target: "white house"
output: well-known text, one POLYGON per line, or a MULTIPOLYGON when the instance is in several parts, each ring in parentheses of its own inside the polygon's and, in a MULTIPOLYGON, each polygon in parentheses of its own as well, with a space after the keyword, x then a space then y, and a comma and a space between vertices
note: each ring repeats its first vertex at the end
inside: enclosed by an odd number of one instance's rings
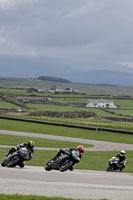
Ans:
POLYGON ((104 100, 100 99, 102 100, 89 100, 89 103, 88 101, 86 107, 95 108, 118 108, 116 107, 118 106, 114 105, 114 101, 110 101, 104 100))

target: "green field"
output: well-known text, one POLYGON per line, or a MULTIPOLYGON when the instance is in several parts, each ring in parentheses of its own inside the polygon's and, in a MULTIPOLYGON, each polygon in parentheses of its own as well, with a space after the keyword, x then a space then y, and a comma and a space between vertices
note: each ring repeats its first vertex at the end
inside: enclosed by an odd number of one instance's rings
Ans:
MULTIPOLYGON (((103 122, 103 118, 120 118, 133 119, 133 99, 125 96, 113 96, 110 94, 102 94, 102 89, 100 94, 95 93, 95 96, 92 92, 91 94, 86 92, 86 94, 74 94, 76 95, 68 94, 43 94, 35 93, 37 94, 27 93, 26 87, 25 89, 24 86, 26 84, 30 87, 33 82, 39 86, 41 86, 37 84, 43 84, 44 88, 42 89, 47 89, 49 84, 50 87, 53 83, 51 82, 39 81, 30 79, 20 79, 21 88, 17 87, 18 88, 0 88, 0 93, 6 95, 6 97, 13 100, 14 99, 19 95, 19 96, 24 95, 50 97, 52 101, 52 104, 35 103, 30 104, 30 103, 25 104, 24 103, 25 107, 24 109, 21 104, 19 105, 15 105, 14 103, 2 101, 4 100, 0 98, 0 108, 15 109, 17 109, 22 108, 26 113, 26 117, 28 112, 29 114, 32 110, 47 111, 83 111, 94 112, 99 116, 98 120, 101 120, 101 124, 103 122), (67 106, 64 104, 73 103, 85 103, 89 101, 91 99, 103 99, 110 100, 114 101, 115 105, 119 105, 121 109, 105 109, 91 108, 81 107, 71 106, 67 106), (55 105, 55 103, 61 104, 59 105, 55 105), (60 105, 63 104, 65 105, 60 105)), ((92 86, 82 85, 82 88, 90 87, 95 88, 94 90, 95 92, 97 87, 109 89, 109 87, 105 86, 92 86)), ((12 86, 13 87, 14 82, 20 80, 18 79, 7 79, 7 83, 9 81, 13 81, 12 86)), ((57 83, 57 87, 60 88, 62 87, 65 88, 65 85, 57 83)), ((118 89, 119 88, 119 91, 123 91, 117 85, 112 88, 118 89)), ((75 90, 79 85, 77 84, 73 84, 75 90)), ((19 113, 19 116, 24 116, 24 113, 19 113)), ((8 112, 8 115, 14 115, 14 113, 12 113, 8 112)), ((77 122, 81 124, 82 119, 77 121, 77 122)), ((131 89, 129 86, 126 90, 131 89)))
MULTIPOLYGON (((40 147, 51 148, 49 147, 54 148, 67 148, 67 147, 69 148, 74 147, 80 145, 78 144, 80 143, 72 142, 67 142, 55 140, 47 139, 38 138, 30 137, 30 140, 33 140, 35 142, 35 146, 40 147)), ((29 142, 29 137, 16 136, 0 134, 0 145, 3 145, 16 146, 16 144, 19 144, 23 142, 21 141, 25 141, 25 144, 28 140, 29 142)), ((94 145, 89 145, 81 143, 80 144, 81 145, 83 145, 85 147, 91 147, 94 145)))
POLYGON ((110 132, 104 131, 96 131, 83 129, 69 128, 65 127, 57 126, 50 125, 25 122, 0 119, 0 130, 8 130, 24 132, 36 133, 45 134, 62 136, 79 138, 106 141, 122 143, 133 144, 133 136, 131 135, 127 135, 119 133, 110 132))

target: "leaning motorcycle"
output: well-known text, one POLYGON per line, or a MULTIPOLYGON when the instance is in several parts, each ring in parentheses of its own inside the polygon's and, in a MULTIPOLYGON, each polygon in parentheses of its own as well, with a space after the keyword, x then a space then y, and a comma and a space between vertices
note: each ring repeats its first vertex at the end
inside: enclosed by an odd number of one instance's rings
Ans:
POLYGON ((16 167, 17 165, 22 168, 23 166, 24 168, 24 166, 23 162, 26 161, 30 160, 29 159, 28 156, 29 158, 29 150, 25 148, 20 148, 22 149, 18 150, 17 151, 12 153, 5 157, 5 158, 1 164, 1 166, 6 167, 4 166, 11 167, 16 167))
POLYGON ((80 161, 80 156, 79 152, 78 152, 75 150, 71 151, 65 152, 65 154, 63 154, 56 158, 55 160, 51 159, 45 166, 45 170, 49 171, 53 169, 56 170, 60 170, 60 172, 63 172, 69 169, 71 170, 71 169, 75 163, 81 162, 80 161))
MULTIPOLYGON (((109 172, 122 172, 121 164, 120 166, 118 162, 120 160, 115 157, 113 157, 109 159, 109 163, 108 167, 106 171, 109 172)), ((125 165, 126 164, 126 160, 123 164, 125 165)))

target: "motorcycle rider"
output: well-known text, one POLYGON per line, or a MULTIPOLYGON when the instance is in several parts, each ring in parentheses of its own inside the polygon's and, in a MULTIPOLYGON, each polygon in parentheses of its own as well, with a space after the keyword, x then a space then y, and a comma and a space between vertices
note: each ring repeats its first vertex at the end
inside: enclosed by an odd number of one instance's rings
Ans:
MULTIPOLYGON (((59 149, 57 154, 55 154, 57 155, 53 157, 52 160, 54 160, 62 154, 65 154, 67 150, 69 152, 74 150, 79 152, 79 156, 80 160, 84 151, 84 147, 80 145, 78 146, 76 147, 78 148, 67 148, 66 151, 62 149, 59 149)), ((71 171, 73 170, 73 165, 71 168, 68 169, 71 171)))
POLYGON ((124 167, 125 169, 125 160, 126 162, 125 150, 121 150, 119 154, 117 156, 116 154, 116 159, 118 156, 119 159, 118 164, 120 168, 120 170, 121 172, 124 167))
MULTIPOLYGON (((17 151, 18 150, 19 150, 24 147, 28 149, 29 153, 29 156, 27 160, 28 161, 32 159, 34 152, 34 148, 33 150, 34 146, 34 142, 32 141, 27 142, 29 143, 22 143, 17 145, 15 149, 13 146, 5 156, 7 157, 8 155, 13 153, 17 151)), ((22 168, 24 167, 24 161, 23 161, 18 165, 22 168)), ((1 164, 3 166, 4 166, 2 162, 1 164)))

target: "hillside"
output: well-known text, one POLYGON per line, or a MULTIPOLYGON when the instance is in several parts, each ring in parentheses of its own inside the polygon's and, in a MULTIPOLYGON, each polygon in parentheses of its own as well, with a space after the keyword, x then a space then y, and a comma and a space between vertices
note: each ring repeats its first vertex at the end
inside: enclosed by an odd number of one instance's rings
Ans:
POLYGON ((40 76, 46 76, 60 78, 69 80, 73 83, 77 83, 98 84, 108 84, 129 86, 133 86, 133 68, 115 63, 113 62, 109 63, 97 62, 74 62, 71 60, 67 60, 46 57, 18 56, 8 56, 0 55, 0 65, 1 77, 7 77, 30 78, 36 78, 40 76))
POLYGON ((40 76, 36 79, 44 81, 49 81, 63 83, 71 83, 71 81, 65 79, 52 77, 46 76, 40 76))
POLYGON ((97 95, 109 95, 113 94, 124 95, 128 95, 133 96, 133 86, 124 86, 106 85, 94 85, 70 83, 63 83, 47 81, 44 81, 36 79, 16 78, 14 78, 0 77, 0 87, 2 92, 2 88, 20 88, 25 89, 30 87, 34 87, 40 89, 49 89, 56 85, 57 88, 62 89, 68 87, 70 87, 75 90, 79 90, 80 93, 92 94, 97 95))

